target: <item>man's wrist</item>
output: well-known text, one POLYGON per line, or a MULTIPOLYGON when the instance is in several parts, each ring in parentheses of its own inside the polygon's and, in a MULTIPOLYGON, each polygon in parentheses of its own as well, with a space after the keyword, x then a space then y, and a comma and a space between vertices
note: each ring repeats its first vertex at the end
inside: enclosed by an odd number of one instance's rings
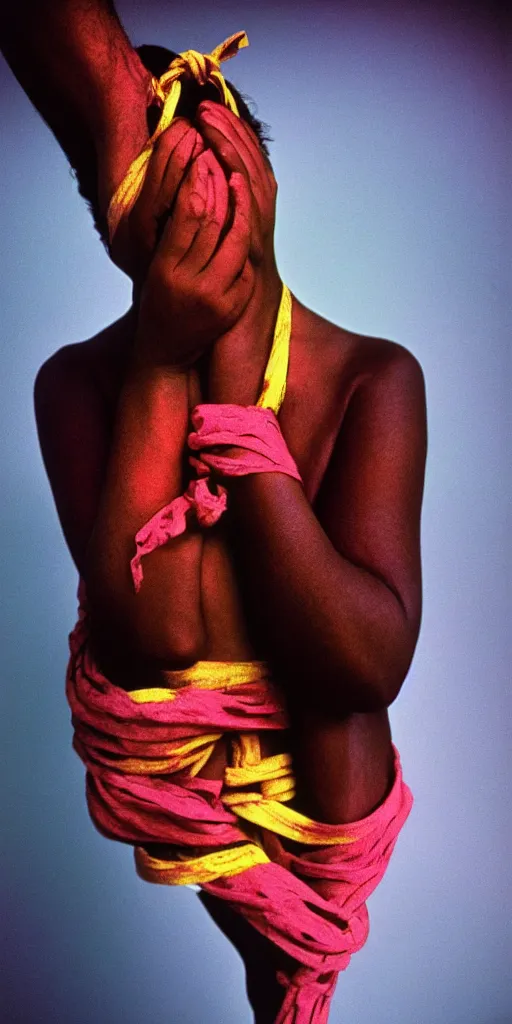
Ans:
POLYGON ((188 379, 189 370, 187 366, 166 361, 151 355, 135 342, 131 351, 128 364, 128 372, 136 374, 142 374, 157 378, 182 381, 188 379))
POLYGON ((238 357, 234 346, 230 352, 218 350, 214 347, 209 366, 208 379, 208 402, 215 404, 235 404, 245 406, 256 405, 259 397, 264 368, 258 369, 253 365, 244 365, 243 361, 238 357))

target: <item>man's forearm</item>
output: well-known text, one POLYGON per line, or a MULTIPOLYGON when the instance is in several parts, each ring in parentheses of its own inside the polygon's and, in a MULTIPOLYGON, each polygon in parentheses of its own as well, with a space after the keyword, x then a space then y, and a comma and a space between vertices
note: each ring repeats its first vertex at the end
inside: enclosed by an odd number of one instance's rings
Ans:
POLYGON ((269 472, 222 478, 228 489, 236 544, 268 641, 270 651, 282 673, 289 697, 312 703, 331 714, 377 710, 391 702, 405 677, 412 655, 408 625, 398 600, 385 584, 367 571, 353 564, 336 551, 315 515, 299 482, 284 474, 269 472))
POLYGON ((148 84, 151 78, 131 44, 110 0, 22 0, 17 4, 11 1, 0 15, 0 49, 26 94, 52 130, 74 167, 80 156, 80 137, 83 132, 94 142, 99 163, 105 159, 103 152, 108 143, 109 161, 105 190, 111 193, 122 178, 130 162, 142 148, 148 136, 145 115, 148 84))
POLYGON ((86 556, 88 594, 102 631, 109 627, 114 637, 127 637, 137 653, 165 660, 197 659, 203 643, 200 580, 203 541, 200 531, 189 530, 144 556, 141 563, 144 575, 139 592, 135 592, 129 563, 135 552, 135 534, 161 508, 183 493, 186 486, 183 462, 188 426, 188 381, 186 372, 165 372, 158 368, 137 368, 131 365, 128 369, 119 400, 108 468, 97 518, 86 556))

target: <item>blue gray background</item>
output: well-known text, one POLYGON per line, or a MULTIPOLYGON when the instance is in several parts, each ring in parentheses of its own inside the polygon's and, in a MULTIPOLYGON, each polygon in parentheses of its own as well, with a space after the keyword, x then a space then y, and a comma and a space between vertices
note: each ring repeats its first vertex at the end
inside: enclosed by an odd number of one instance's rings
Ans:
MULTIPOLYGON (((279 184, 276 248, 281 277, 307 306, 348 329, 399 341, 420 359, 428 385, 429 447, 422 528, 424 599, 422 630, 411 670, 391 714, 393 734, 416 802, 380 888, 370 899, 371 934, 339 982, 331 1013, 332 1024, 505 1024, 512 1020, 512 1002, 506 981, 510 940, 510 789, 509 720, 510 647, 505 634, 509 595, 509 359, 508 232, 505 213, 505 76, 503 31, 486 4, 286 4, 125 2, 117 8, 133 43, 153 42, 208 51, 235 31, 246 29, 251 45, 226 66, 226 75, 257 102, 257 114, 272 126, 271 155, 279 184)), ((71 749, 70 715, 64 696, 67 638, 76 618, 76 573, 61 533, 38 447, 32 404, 32 385, 39 366, 57 347, 87 338, 124 312, 130 301, 130 281, 108 262, 57 143, 1 60, 0 87, 3 164, 1 194, 2 386, 1 617, 3 794, 4 1018, 11 1024, 250 1024, 241 962, 190 891, 149 885, 136 878, 131 848, 107 841, 95 831, 86 813, 83 765, 71 749)))

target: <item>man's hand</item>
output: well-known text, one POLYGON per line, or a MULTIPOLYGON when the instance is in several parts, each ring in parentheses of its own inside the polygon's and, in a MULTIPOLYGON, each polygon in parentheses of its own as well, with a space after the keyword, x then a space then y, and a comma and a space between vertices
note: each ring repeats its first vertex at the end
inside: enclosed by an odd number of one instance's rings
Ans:
POLYGON ((213 150, 228 176, 234 171, 239 171, 246 176, 251 190, 253 215, 251 229, 251 243, 249 255, 253 266, 258 267, 267 262, 272 262, 277 190, 278 186, 272 170, 261 149, 257 137, 248 124, 234 114, 226 106, 205 100, 198 108, 198 122, 201 134, 213 150))
POLYGON ((238 321, 250 299, 254 288, 254 271, 249 259, 251 198, 248 182, 243 174, 232 173, 228 182, 220 165, 210 150, 199 152, 183 177, 183 163, 198 145, 195 130, 189 130, 185 122, 170 127, 159 139, 137 206, 135 225, 139 217, 147 234, 143 243, 145 259, 154 240, 158 243, 140 294, 139 320, 135 344, 136 358, 148 363, 182 369, 188 369, 218 337, 228 331, 238 321), (228 210, 228 189, 234 213, 232 225, 222 237, 228 210), (166 222, 159 240, 162 216, 166 222))
POLYGON ((277 182, 252 129, 228 109, 218 104, 206 102, 201 104, 198 110, 198 123, 202 136, 212 149, 228 175, 235 171, 241 172, 249 187, 252 200, 251 209, 251 234, 249 258, 255 273, 255 286, 251 299, 240 317, 230 330, 224 333, 214 345, 210 362, 208 402, 230 402, 247 405, 256 403, 263 381, 263 376, 273 338, 282 289, 274 252, 274 235, 277 189, 277 182))
POLYGON ((146 176, 140 193, 130 212, 122 217, 111 244, 110 253, 113 262, 128 274, 134 283, 137 291, 141 289, 158 242, 161 236, 164 223, 171 212, 181 183, 192 162, 204 149, 203 139, 185 118, 180 117, 175 119, 167 130, 158 138, 148 164, 146 176))

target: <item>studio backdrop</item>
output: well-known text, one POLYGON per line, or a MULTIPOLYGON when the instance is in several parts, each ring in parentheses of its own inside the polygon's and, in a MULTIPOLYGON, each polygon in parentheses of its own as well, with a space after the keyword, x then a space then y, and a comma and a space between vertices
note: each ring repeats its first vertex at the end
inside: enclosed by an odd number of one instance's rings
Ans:
MULTIPOLYGON (((409 348, 423 366, 427 389, 429 443, 422 523, 423 621, 415 657, 399 698, 390 710, 392 730, 415 801, 383 882, 369 900, 370 938, 339 980, 331 1011, 333 1024, 502 1024, 512 1019, 506 960, 510 949, 510 876, 506 842, 511 770, 505 725, 510 715, 510 649, 506 639, 510 538, 507 524, 510 442, 506 435, 510 336, 505 333, 508 233, 505 215, 505 84, 502 28, 487 5, 408 3, 206 3, 119 0, 117 8, 131 41, 208 52, 232 33, 245 29, 251 44, 225 67, 226 76, 255 102, 254 112, 270 126, 270 152, 279 186, 275 253, 282 278, 304 305, 350 331, 393 340, 409 348)), ((33 383, 41 362, 64 344, 87 339, 125 312, 131 301, 130 281, 108 261, 58 144, 0 58, 1 192, 1 597, 3 929, 3 1020, 12 1024, 250 1024, 242 962, 189 889, 148 885, 135 875, 132 848, 108 841, 95 831, 86 811, 83 765, 71 748, 72 729, 64 689, 68 634, 75 623, 77 575, 64 541, 40 454, 33 410, 33 383)))

